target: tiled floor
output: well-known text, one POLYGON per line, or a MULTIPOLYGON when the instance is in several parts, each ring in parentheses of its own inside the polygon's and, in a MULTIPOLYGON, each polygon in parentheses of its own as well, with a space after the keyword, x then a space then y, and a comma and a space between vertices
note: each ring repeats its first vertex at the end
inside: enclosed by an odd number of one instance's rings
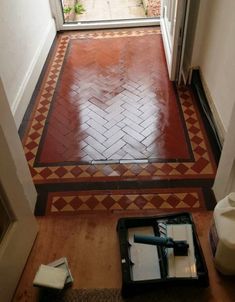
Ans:
MULTIPOLYGON (((85 164, 98 161, 112 161, 117 164, 122 160, 138 160, 169 161, 176 158, 183 160, 190 159, 192 151, 188 145, 189 139, 184 130, 185 123, 182 117, 182 109, 173 85, 167 78, 167 71, 161 35, 156 33, 153 40, 153 35, 130 37, 120 37, 105 39, 70 39, 59 78, 60 85, 57 85, 51 108, 47 118, 46 131, 43 135, 43 142, 39 145, 38 160, 40 164, 48 164, 79 162, 85 164), (149 50, 146 56, 145 44, 149 45, 149 50)), ((190 113, 186 112, 188 118, 190 113)))
POLYGON ((206 205, 201 188, 187 188, 187 190, 180 188, 168 189, 164 189, 120 190, 113 190, 103 191, 95 190, 83 191, 78 194, 77 191, 68 191, 70 192, 62 191, 49 193, 46 214, 71 213, 85 213, 93 211, 111 211, 116 212, 124 210, 153 210, 157 209, 165 211, 183 211, 204 210, 206 205))
MULTIPOLYGON (((175 88, 168 78, 160 30, 156 28, 129 29, 66 33, 59 35, 47 66, 44 71, 39 88, 22 124, 24 149, 39 196, 37 207, 37 214, 64 212, 79 212, 89 210, 115 210, 136 207, 149 209, 160 208, 159 203, 153 202, 134 202, 130 205, 130 200, 124 189, 138 190, 133 194, 143 197, 141 189, 158 188, 154 193, 157 200, 162 193, 161 188, 167 188, 167 193, 180 200, 173 208, 185 204, 183 198, 175 188, 180 188, 182 194, 190 194, 193 186, 196 192, 203 186, 203 192, 198 199, 199 208, 211 194, 205 191, 210 189, 216 170, 216 166, 213 155, 195 99, 190 88, 175 88), (77 197, 87 190, 101 190, 102 194, 93 193, 92 201, 83 202, 77 197), (125 203, 115 202, 110 195, 125 196, 125 203)), ((171 209, 173 204, 165 202, 165 208, 171 209)), ((190 203, 180 209, 187 209, 190 203)), ((195 205, 192 201, 190 209, 195 205)))
POLYGON ((216 165, 202 117, 193 93, 190 88, 175 88, 168 80, 163 53, 160 28, 142 28, 85 32, 64 33, 59 35, 51 53, 21 127, 22 142, 38 195, 36 215, 46 216, 37 218, 40 226, 40 231, 12 301, 38 301, 38 289, 32 286, 32 281, 40 264, 46 264, 61 257, 67 256, 74 279, 73 288, 121 288, 120 256, 116 231, 117 218, 129 216, 147 216, 170 211, 192 211, 209 272, 210 285, 206 290, 199 289, 200 301, 234 301, 234 281, 220 275, 215 269, 208 239, 208 233, 211 225, 212 215, 214 200, 211 188, 216 170, 216 165), (109 147, 107 141, 115 143, 116 136, 123 145, 107 156, 109 147), (131 151, 142 152, 141 158, 133 152, 120 153, 125 145, 135 149, 131 151), (142 146, 143 141, 153 137, 154 143, 142 146), (135 119, 147 113, 151 113, 138 123, 135 119), (149 124, 143 129, 139 128, 145 123, 149 124), (143 105, 145 110, 138 114, 143 105), (106 117, 113 113, 112 119, 106 117), (103 148, 99 153, 98 146, 103 148), (119 138, 115 133, 121 133, 119 138), (130 140, 123 140, 128 136, 130 140), (98 152, 91 152, 92 148, 98 152))

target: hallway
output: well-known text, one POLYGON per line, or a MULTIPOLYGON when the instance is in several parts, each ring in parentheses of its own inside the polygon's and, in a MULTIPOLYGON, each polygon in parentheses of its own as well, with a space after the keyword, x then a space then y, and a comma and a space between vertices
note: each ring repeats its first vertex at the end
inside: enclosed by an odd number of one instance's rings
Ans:
MULTIPOLYGON (((31 217, 38 222, 40 230, 13 301, 34 301, 33 296, 36 289, 31 284, 40 263, 46 264, 62 256, 67 256, 75 280, 74 288, 120 287, 120 265, 115 228, 118 217, 137 215, 152 215, 176 211, 192 211, 209 271, 211 301, 233 301, 235 296, 233 282, 221 275, 215 270, 208 237, 215 202, 213 192, 217 202, 235 190, 235 180, 234 157, 235 153, 234 126, 235 122, 234 87, 235 66, 234 62, 235 42, 234 38, 235 18, 235 2, 231 0, 225 4, 220 0, 190 1, 187 36, 185 47, 185 78, 190 68, 199 68, 203 87, 171 88, 174 92, 170 101, 175 111, 170 114, 169 125, 175 117, 175 132, 170 126, 157 138, 164 139, 164 134, 174 138, 165 142, 173 144, 164 157, 163 148, 154 149, 152 153, 147 150, 150 146, 136 144, 148 153, 140 158, 130 151, 124 161, 121 157, 113 158, 123 149, 124 145, 109 156, 102 154, 108 149, 104 144, 99 155, 106 157, 97 163, 98 157, 81 158, 83 148, 77 142, 75 128, 69 128, 71 137, 70 144, 62 135, 66 124, 59 128, 63 114, 72 111, 79 123, 78 112, 84 117, 83 111, 77 107, 64 101, 59 122, 53 121, 53 114, 58 110, 56 94, 61 85, 60 78, 67 63, 65 58, 69 58, 69 49, 73 50, 76 43, 80 46, 93 43, 108 44, 105 56, 113 62, 115 58, 108 56, 109 45, 114 50, 111 40, 116 38, 130 41, 129 46, 136 44, 139 37, 144 36, 154 44, 159 37, 159 33, 147 32, 157 28, 145 28, 96 31, 85 31, 88 24, 81 24, 84 31, 59 32, 65 28, 75 28, 72 24, 64 24, 61 12, 60 1, 38 0, 15 1, 13 10, 10 1, 3 0, 1 7, 0 29, 2 46, 0 50, 1 148, 1 183, 6 194, 7 205, 19 220, 27 223, 16 239, 11 239, 7 248, 14 244, 14 253, 5 252, 11 259, 1 258, 6 269, 1 279, 4 291, 8 296, 12 295, 20 276, 30 248, 29 238, 36 230, 23 213, 24 208, 29 214, 35 210, 36 217, 31 217), (209 105, 207 109, 211 114, 222 150, 219 166, 216 149, 211 144, 211 138, 197 96, 204 92, 209 105), (55 125, 54 145, 47 136, 55 125), (73 155, 66 154, 63 144, 63 138, 68 151, 73 155), (25 258, 17 257, 24 250, 25 258), (49 145, 43 143, 43 139, 49 140, 49 145), (55 23, 55 10, 59 14, 55 23), (18 268, 14 263, 22 261, 18 268), (50 148, 56 152, 51 155, 50 148), (56 140, 61 134, 62 140, 56 140), (19 140, 18 132, 24 147, 19 140), (101 270, 105 279, 100 275, 101 270)), ((154 51, 144 42, 141 51, 145 56, 154 51)), ((159 106, 167 102, 158 103, 159 92, 156 100, 151 100, 155 115, 159 106)), ((153 81, 168 81, 160 75, 153 81)), ((86 148, 86 157, 91 155, 91 148, 86 148)), ((138 55, 132 47, 130 57, 138 55)), ((167 4, 180 1, 161 1, 167 4)), ((144 61, 149 70, 151 63, 144 61)), ((126 149, 134 143, 129 141, 126 149)), ((143 24, 149 20, 140 19, 143 24)), ((120 103, 119 109, 126 108, 120 103)), ((126 135, 131 135, 120 128, 126 135)), ((93 147, 89 138, 89 146, 93 147)), ((142 151, 134 147, 134 151, 142 151)), ((156 124, 150 127, 156 129, 156 124)))
MULTIPOLYGON (((117 237, 115 231, 118 218, 126 216, 156 215, 160 212, 185 211, 192 212, 208 267, 211 286, 203 291, 197 291, 201 301, 231 301, 234 291, 230 281, 223 279, 215 270, 208 240, 208 235, 215 201, 211 188, 217 168, 202 115, 195 97, 190 87, 177 88, 168 80, 159 28, 131 29, 60 33, 48 60, 31 103, 24 118, 20 132, 31 173, 38 192, 38 198, 35 213, 38 217, 40 232, 17 289, 13 301, 37 300, 38 290, 32 287, 32 279, 41 263, 47 263, 66 255, 75 279, 73 289, 121 288, 121 277, 117 237), (124 141, 108 155, 109 143, 112 139, 114 143, 124 141), (154 141, 147 146, 141 143, 150 137, 154 141), (143 129, 137 129, 149 119, 151 123, 143 129), (139 123, 137 117, 150 114, 139 123), (132 147, 132 152, 126 152, 123 160, 122 152, 132 147), (141 106, 145 108, 138 116, 141 106), (142 151, 141 157, 134 153, 142 151), (101 145, 104 149, 95 151, 101 145), (128 135, 131 139, 125 140, 128 135)), ((183 299, 179 294, 179 302, 183 299)))
POLYGON ((22 141, 33 179, 39 195, 35 215, 105 211, 134 210, 143 209, 192 210, 205 208, 212 209, 214 202, 213 195, 210 190, 216 170, 215 160, 192 91, 188 88, 177 88, 169 81, 164 56, 160 30, 157 28, 111 30, 87 32, 75 32, 60 34, 40 81, 36 95, 27 112, 21 127, 22 141))

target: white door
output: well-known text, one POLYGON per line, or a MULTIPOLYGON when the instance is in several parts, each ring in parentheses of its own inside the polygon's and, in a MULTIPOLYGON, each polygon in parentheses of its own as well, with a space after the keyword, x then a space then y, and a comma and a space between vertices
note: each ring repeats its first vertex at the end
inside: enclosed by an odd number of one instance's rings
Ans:
POLYGON ((37 224, 32 212, 36 199, 36 193, 24 155, 23 150, 10 109, 0 77, 0 169, 0 258, 0 301, 7 302, 11 300, 32 246, 37 233, 37 224))
POLYGON ((174 81, 178 79, 179 74, 180 62, 182 55, 183 57, 182 48, 183 42, 185 37, 187 21, 187 8, 188 0, 161 0, 161 17, 160 22, 163 40, 164 47, 168 70, 170 80, 174 81))

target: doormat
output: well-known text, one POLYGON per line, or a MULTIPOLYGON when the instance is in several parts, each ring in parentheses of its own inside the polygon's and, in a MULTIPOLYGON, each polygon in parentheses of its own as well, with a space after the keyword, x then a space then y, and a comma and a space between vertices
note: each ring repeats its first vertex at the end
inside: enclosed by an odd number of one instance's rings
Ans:
POLYGON ((130 298, 122 298, 120 289, 70 289, 61 293, 55 294, 56 293, 44 292, 41 296, 41 302, 106 302, 158 302, 199 302, 197 301, 206 302, 211 300, 211 295, 208 289, 201 288, 183 287, 174 287, 169 290, 169 288, 160 288, 153 292, 149 292, 143 293, 130 298))

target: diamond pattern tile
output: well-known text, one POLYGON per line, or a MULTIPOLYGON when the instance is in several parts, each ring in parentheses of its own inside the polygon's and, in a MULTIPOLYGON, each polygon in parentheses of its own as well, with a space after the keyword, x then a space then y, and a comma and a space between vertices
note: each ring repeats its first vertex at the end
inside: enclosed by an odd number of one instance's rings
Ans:
POLYGON ((47 200, 46 210, 48 214, 66 212, 84 213, 91 211, 140 210, 151 209, 173 210, 200 209, 204 207, 204 201, 200 189, 188 187, 188 181, 198 181, 208 185, 215 176, 216 165, 198 108, 191 89, 187 87, 175 87, 169 82, 162 47, 161 34, 158 28, 142 28, 140 29, 129 29, 66 33, 60 34, 38 90, 32 108, 22 139, 23 146, 32 176, 38 190, 47 200), (151 189, 134 192, 120 190, 119 183, 125 183, 125 189, 130 181, 134 181, 138 187, 141 182, 152 181, 164 181, 167 187, 175 181, 180 181, 181 188, 187 184, 187 189, 151 189), (107 192, 103 190, 88 192, 78 192, 76 186, 82 184, 84 191, 91 182, 98 190, 101 183, 117 182, 116 190, 107 192), (146 45, 148 45, 148 56, 146 56, 146 45))
POLYGON ((204 199, 200 188, 177 188, 175 189, 153 189, 137 191, 134 194, 127 190, 113 190, 107 192, 103 191, 100 192, 96 191, 90 191, 54 192, 49 194, 47 211, 47 215, 51 215, 61 213, 84 213, 92 211, 103 211, 136 210, 158 210, 162 209, 171 211, 176 210, 200 210, 204 209, 204 199))
MULTIPOLYGON (((112 36, 109 31, 94 34, 88 33, 64 34, 60 36, 55 52, 36 100, 35 106, 23 142, 27 159, 32 170, 35 183, 56 182, 64 179, 74 181, 81 181, 92 178, 118 178, 126 179, 135 177, 142 178, 148 178, 159 177, 163 179, 170 176, 176 178, 210 178, 214 176, 216 168, 191 90, 180 87, 175 95, 170 85, 164 92, 162 76, 153 76, 152 70, 156 67, 152 62, 143 60, 143 54, 138 53, 139 64, 128 67, 122 61, 123 66, 117 65, 125 75, 125 82, 123 78, 123 73, 119 74, 114 66, 110 63, 113 59, 110 55, 97 53, 93 49, 89 55, 87 53, 90 43, 103 43, 104 39, 111 46, 117 42, 119 52, 124 51, 122 40, 125 39, 125 45, 138 43, 138 39, 147 37, 147 41, 155 39, 159 45, 161 54, 162 50, 160 31, 156 29, 137 30, 114 31, 112 36), (175 117, 178 111, 182 111, 183 120, 172 119, 168 130, 159 129, 158 121, 168 114, 175 117), (143 72, 140 79, 137 78, 142 65, 147 65, 146 70, 150 69, 151 78, 142 82, 143 72), (93 56, 98 57, 95 68, 100 76, 95 75, 91 68, 93 56), (80 47, 85 42, 84 49, 77 58, 70 55, 80 47), (170 107, 165 107, 164 94, 168 93, 170 88, 170 107), (158 158, 160 149, 166 152, 162 159, 158 158), (162 145, 164 141, 173 142, 171 146, 162 145), (62 67, 71 71, 66 73, 61 71, 62 67), (165 135, 163 141, 157 138, 165 135), (147 164, 142 163, 142 159, 147 160, 147 164), (82 65, 81 69, 75 67, 82 65)), ((162 69, 167 79, 166 67, 159 65, 162 69)), ((116 52, 114 56, 120 58, 116 52)))
MULTIPOLYGON (((134 37, 117 37, 113 39, 92 39, 86 40, 77 38, 69 39, 62 69, 59 76, 59 85, 56 85, 50 112, 46 119, 46 129, 43 133, 43 142, 39 146, 38 162, 46 164, 53 164, 63 162, 77 162, 82 163, 94 160, 127 160, 171 158, 189 159, 189 155, 180 115, 174 113, 178 111, 177 97, 174 92, 173 84, 168 81, 164 83, 158 75, 167 79, 167 73, 160 34, 156 32, 153 39, 151 34, 134 37), (147 57, 145 53, 144 44, 149 44, 149 52, 147 57)), ((38 110, 37 120, 42 121, 44 114, 48 110, 41 106, 38 110)), ((55 81, 49 80, 46 84, 51 86, 55 81)), ((48 97, 47 93, 42 95, 48 97)))

